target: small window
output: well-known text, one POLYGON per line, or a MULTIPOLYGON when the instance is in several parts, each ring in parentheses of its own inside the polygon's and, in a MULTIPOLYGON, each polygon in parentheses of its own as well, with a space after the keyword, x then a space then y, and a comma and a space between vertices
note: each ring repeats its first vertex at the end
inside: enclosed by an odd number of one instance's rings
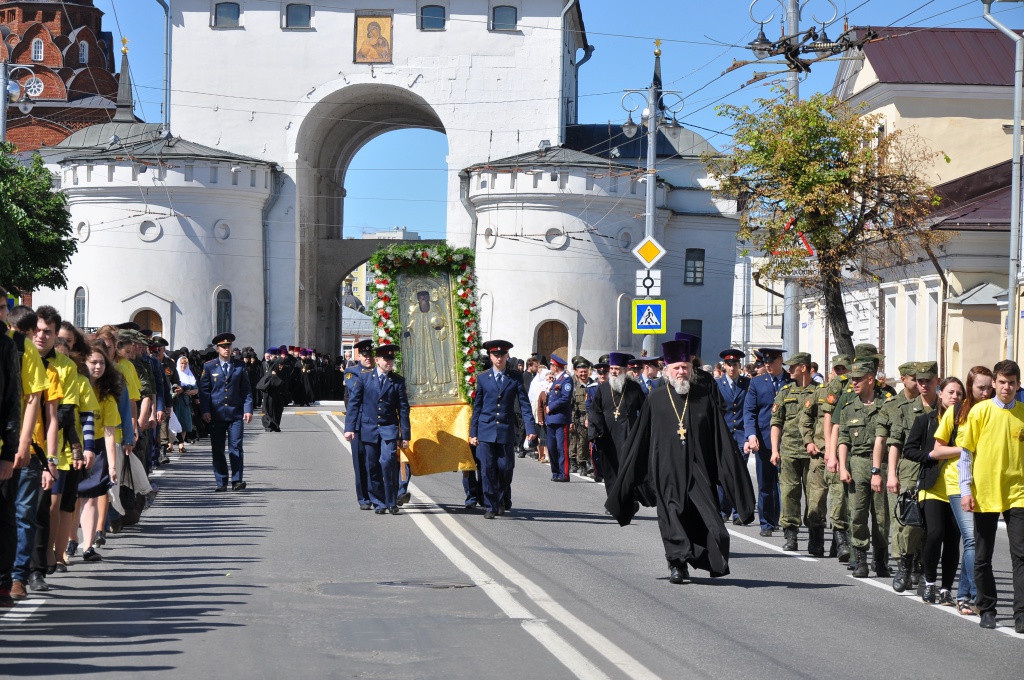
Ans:
POLYGON ((80 64, 84 66, 88 65, 89 59, 89 44, 83 41, 79 43, 79 60, 80 64))
POLYGON ((216 300, 216 333, 218 334, 231 332, 232 302, 232 296, 229 290, 223 289, 217 293, 216 300))
POLYGON ((687 249, 685 256, 685 268, 684 285, 704 285, 705 249, 687 249))
POLYGON ((421 30, 444 30, 446 22, 446 11, 445 7, 438 5, 426 5, 421 8, 420 13, 420 26, 421 30))
POLYGON ((307 4, 289 4, 286 8, 286 28, 311 28, 311 23, 312 13, 311 6, 307 4))
POLYGON ((240 7, 238 3, 232 2, 222 2, 216 4, 214 9, 213 26, 219 28, 236 28, 240 27, 240 7))
POLYGON ((513 31, 517 30, 518 11, 516 7, 508 6, 498 6, 493 9, 491 29, 495 31, 513 31))
POLYGON ((76 289, 74 296, 74 323, 77 327, 82 328, 86 326, 86 293, 84 287, 80 287, 76 289))
POLYGON ((44 56, 44 44, 42 40, 38 38, 32 41, 32 60, 38 62, 43 60, 44 56))

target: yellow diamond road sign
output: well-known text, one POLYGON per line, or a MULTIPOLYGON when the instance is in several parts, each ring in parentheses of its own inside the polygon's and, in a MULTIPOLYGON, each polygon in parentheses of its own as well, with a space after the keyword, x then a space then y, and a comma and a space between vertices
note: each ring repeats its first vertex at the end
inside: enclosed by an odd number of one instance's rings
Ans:
POLYGON ((667 252, 660 244, 651 237, 647 236, 642 240, 632 252, 644 265, 647 269, 651 269, 667 252))

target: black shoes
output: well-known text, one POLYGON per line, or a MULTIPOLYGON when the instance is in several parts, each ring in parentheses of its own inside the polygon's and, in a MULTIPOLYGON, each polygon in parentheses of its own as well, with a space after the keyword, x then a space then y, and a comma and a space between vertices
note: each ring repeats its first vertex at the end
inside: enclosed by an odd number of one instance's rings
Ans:
POLYGON ((397 506, 401 506, 410 501, 411 499, 411 494, 408 492, 406 492, 397 497, 397 506))
POLYGON ((857 549, 856 552, 856 558, 857 562, 852 574, 853 578, 867 578, 869 575, 869 568, 867 554, 867 550, 857 549))
POLYGON ((221 486, 217 486, 214 490, 216 492, 224 492, 228 489, 226 485, 219 485, 221 486))
POLYGON ((83 560, 90 562, 101 561, 103 557, 93 548, 91 547, 84 551, 82 556, 83 560))
POLYGON ((912 568, 913 555, 904 555, 900 560, 893 580, 892 587, 895 592, 900 593, 905 592, 910 584, 910 571, 912 568))
POLYGON ((772 537, 773 533, 771 529, 767 528, 768 529, 761 529, 759 533, 760 537, 772 537))
POLYGON ((388 512, 393 515, 397 515, 400 511, 398 507, 390 507, 389 509, 388 507, 388 512))
POLYGON ((670 569, 669 582, 676 585, 686 583, 689 579, 688 569, 686 565, 679 566, 677 565, 670 565, 670 569))
POLYGON ((387 510, 386 508, 376 508, 375 510, 374 508, 374 513, 380 515, 384 514, 388 511, 387 510))
POLYGON ((1016 617, 1015 622, 1015 631, 1019 634, 1024 634, 1024 614, 1023 614, 1016 617))
POLYGON ((782 547, 782 551, 793 552, 798 551, 798 529, 786 527, 784 530, 785 541, 782 547))
POLYGON ((368 503, 364 503, 359 506, 360 510, 362 510, 367 511, 372 509, 372 504, 368 503))
POLYGON ((484 515, 485 520, 486 519, 491 520, 495 519, 496 515, 495 512, 491 511, 492 510, 487 510, 484 515))
POLYGON ((925 584, 922 597, 922 601, 929 604, 936 604, 937 600, 937 588, 935 584, 925 584))
POLYGON ((945 606, 954 607, 955 603, 949 590, 943 589, 939 591, 938 601, 938 605, 945 606))
POLYGON ((245 490, 247 486, 245 481, 238 482, 232 482, 232 491, 238 491, 245 490))
POLYGON ((46 582, 42 574, 34 571, 29 574, 28 581, 28 589, 35 592, 47 592, 50 590, 50 586, 46 582))
MULTIPOLYGON (((995 629, 997 626, 994 612, 983 612, 981 615, 981 619, 979 624, 981 628, 988 629, 995 629)), ((1022 624, 1021 618, 1018 618, 1015 626, 1018 632, 1021 632, 1022 624)))
POLYGON ((503 510, 505 511, 509 511, 512 509, 512 505, 511 501, 507 500, 506 499, 503 503, 503 510))

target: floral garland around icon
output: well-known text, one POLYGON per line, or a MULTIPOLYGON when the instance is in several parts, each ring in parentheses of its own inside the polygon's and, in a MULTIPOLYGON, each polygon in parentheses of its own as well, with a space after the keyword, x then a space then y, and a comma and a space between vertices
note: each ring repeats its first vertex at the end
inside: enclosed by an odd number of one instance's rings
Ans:
MULTIPOLYGON (((475 395, 476 375, 476 361, 479 355, 479 315, 473 251, 467 248, 453 248, 446 244, 426 246, 413 244, 397 244, 376 252, 369 260, 368 273, 374 284, 366 287, 376 294, 366 302, 372 308, 375 345, 398 344, 401 336, 399 303, 396 279, 399 274, 414 275, 425 275, 441 270, 450 273, 452 294, 451 301, 456 333, 456 364, 461 399, 471 401, 475 395)), ((395 371, 401 371, 401 352, 396 358, 395 371)))

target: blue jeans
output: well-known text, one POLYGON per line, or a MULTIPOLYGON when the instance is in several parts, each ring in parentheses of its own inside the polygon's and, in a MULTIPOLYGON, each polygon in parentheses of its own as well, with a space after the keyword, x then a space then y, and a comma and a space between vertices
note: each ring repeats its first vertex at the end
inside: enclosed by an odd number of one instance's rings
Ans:
POLYGON ((977 591, 974 580, 975 546, 974 518, 972 513, 964 511, 961 506, 961 495, 949 495, 949 502, 962 537, 962 555, 957 599, 975 603, 977 595, 977 591))
POLYGON ((30 571, 32 554, 35 546, 38 528, 37 515, 42 494, 41 482, 42 472, 42 463, 33 455, 28 466, 17 471, 18 477, 15 505, 15 515, 17 535, 17 545, 12 572, 13 580, 27 582, 30 571))
POLYGON ((226 486, 228 481, 228 464, 225 460, 225 439, 227 439, 228 453, 232 482, 243 482, 244 461, 243 442, 244 424, 242 420, 229 421, 213 420, 210 424, 210 435, 214 473, 218 486, 226 486))

